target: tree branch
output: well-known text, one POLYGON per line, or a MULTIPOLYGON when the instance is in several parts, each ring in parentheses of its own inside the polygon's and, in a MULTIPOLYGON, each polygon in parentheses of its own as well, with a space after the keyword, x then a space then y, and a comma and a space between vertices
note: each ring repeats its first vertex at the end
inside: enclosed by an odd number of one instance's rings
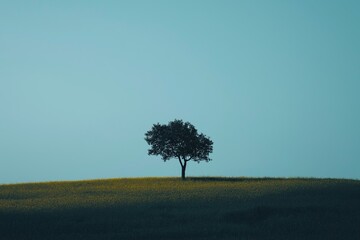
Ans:
POLYGON ((181 160, 180 156, 178 156, 179 161, 182 168, 184 166, 181 160))

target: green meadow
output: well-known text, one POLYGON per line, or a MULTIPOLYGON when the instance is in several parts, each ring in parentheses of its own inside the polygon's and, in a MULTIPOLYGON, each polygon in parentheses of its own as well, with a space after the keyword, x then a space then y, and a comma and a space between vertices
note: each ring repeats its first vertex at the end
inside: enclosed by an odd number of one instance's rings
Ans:
POLYGON ((140 239, 343 239, 360 239, 360 180, 334 179, 268 178, 213 178, 189 178, 185 181, 175 178, 132 178, 63 182, 35 183, 0 185, 0 240, 30 239, 140 239))

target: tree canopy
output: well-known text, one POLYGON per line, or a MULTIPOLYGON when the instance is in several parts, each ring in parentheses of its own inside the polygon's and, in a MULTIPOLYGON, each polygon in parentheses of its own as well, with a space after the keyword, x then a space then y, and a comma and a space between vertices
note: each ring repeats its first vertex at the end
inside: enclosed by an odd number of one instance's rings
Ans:
POLYGON ((145 140, 151 147, 148 151, 148 155, 160 155, 164 161, 174 158, 178 159, 182 169, 182 179, 185 179, 185 174, 187 162, 192 161, 200 162, 201 161, 210 161, 209 155, 213 150, 213 142, 205 135, 201 133, 199 134, 196 128, 191 123, 176 119, 166 124, 160 124, 158 123, 153 125, 151 130, 145 133, 145 140))

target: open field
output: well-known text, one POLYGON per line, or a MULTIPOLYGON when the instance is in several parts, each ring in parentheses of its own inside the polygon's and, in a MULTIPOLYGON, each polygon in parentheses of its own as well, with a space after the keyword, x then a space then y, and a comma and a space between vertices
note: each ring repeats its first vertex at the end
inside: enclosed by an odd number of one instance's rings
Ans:
POLYGON ((0 240, 31 239, 137 239, 360 239, 360 180, 318 179, 230 178, 189 178, 186 182, 176 178, 135 178, 133 179, 119 179, 4 185, 0 185, 0 240))

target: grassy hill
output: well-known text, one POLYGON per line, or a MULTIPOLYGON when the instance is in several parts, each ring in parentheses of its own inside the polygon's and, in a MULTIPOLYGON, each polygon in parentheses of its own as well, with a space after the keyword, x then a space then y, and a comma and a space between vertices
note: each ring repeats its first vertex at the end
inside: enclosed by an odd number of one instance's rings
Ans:
POLYGON ((176 178, 137 178, 133 179, 119 179, 4 185, 0 185, 0 239, 38 239, 155 239, 360 239, 360 180, 322 179, 226 178, 189 178, 186 182, 176 178))

